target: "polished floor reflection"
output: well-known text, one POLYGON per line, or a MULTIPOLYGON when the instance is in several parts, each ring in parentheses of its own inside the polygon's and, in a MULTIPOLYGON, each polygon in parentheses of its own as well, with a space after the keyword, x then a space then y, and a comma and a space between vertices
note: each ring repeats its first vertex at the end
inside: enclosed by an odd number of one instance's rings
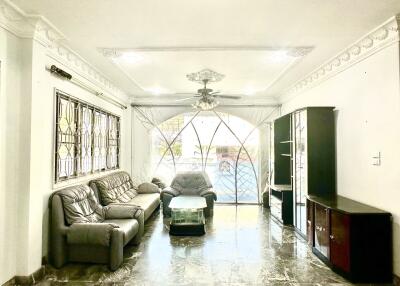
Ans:
POLYGON ((214 219, 207 221, 207 234, 201 237, 170 237, 162 219, 162 215, 156 214, 147 225, 144 239, 140 246, 126 249, 124 262, 121 268, 114 272, 110 272, 105 265, 70 264, 59 270, 50 267, 46 268, 46 279, 43 284, 57 284, 90 285, 108 283, 116 285, 300 285, 350 285, 346 280, 335 274, 314 256, 304 240, 296 235, 292 228, 284 227, 270 218, 269 212, 261 207, 257 206, 233 206, 217 205, 215 209, 214 219))

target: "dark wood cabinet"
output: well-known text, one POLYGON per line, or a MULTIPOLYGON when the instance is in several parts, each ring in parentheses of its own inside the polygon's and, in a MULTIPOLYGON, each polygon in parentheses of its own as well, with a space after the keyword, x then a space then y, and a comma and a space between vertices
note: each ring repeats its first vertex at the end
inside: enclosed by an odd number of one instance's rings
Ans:
POLYGON ((314 245, 315 249, 321 253, 325 257, 329 258, 329 210, 325 207, 319 204, 315 204, 314 211, 314 245))
MULTIPOLYGON (((305 236, 307 235, 307 223, 306 200, 307 195, 330 196, 335 193, 335 144, 334 115, 333 111, 334 107, 309 107, 297 110, 292 113, 293 162, 292 165, 293 173, 294 217, 294 225, 299 232, 305 236)), ((319 230, 318 234, 323 235, 319 230)))
POLYGON ((313 246, 314 244, 314 229, 315 225, 314 216, 314 209, 315 209, 313 201, 307 200, 307 239, 310 245, 313 246))
POLYGON ((313 245, 313 252, 334 270, 354 282, 363 283, 390 283, 392 279, 392 241, 391 214, 373 207, 339 196, 334 196, 329 198, 323 197, 309 196, 307 204, 308 207, 307 212, 312 217, 310 218, 312 231, 308 232, 309 243, 313 245), (312 232, 314 236, 309 236, 312 232))
POLYGON ((273 144, 274 146, 272 156, 273 156, 272 160, 273 164, 272 168, 273 172, 271 185, 291 185, 291 120, 291 115, 289 114, 279 118, 274 121, 273 126, 273 144))
POLYGON ((331 209, 330 214, 330 236, 329 234, 330 242, 330 260, 333 265, 337 267, 346 272, 350 272, 350 216, 340 212, 331 209))
POLYGON ((272 216, 277 219, 285 225, 293 225, 293 196, 291 188, 291 185, 270 185, 270 208, 272 216))

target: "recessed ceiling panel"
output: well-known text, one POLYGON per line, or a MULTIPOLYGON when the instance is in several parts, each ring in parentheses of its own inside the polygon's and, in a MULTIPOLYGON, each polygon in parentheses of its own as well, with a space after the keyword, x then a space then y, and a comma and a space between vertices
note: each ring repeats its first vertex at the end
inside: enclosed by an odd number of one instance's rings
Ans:
POLYGON ((187 79, 186 75, 207 68, 226 76, 222 81, 210 84, 210 88, 220 91, 225 94, 253 95, 265 93, 280 77, 287 70, 304 55, 282 49, 250 50, 238 50, 221 49, 217 50, 138 51, 127 50, 116 51, 110 59, 146 93, 155 94, 194 93, 201 87, 198 83, 192 82, 187 79))

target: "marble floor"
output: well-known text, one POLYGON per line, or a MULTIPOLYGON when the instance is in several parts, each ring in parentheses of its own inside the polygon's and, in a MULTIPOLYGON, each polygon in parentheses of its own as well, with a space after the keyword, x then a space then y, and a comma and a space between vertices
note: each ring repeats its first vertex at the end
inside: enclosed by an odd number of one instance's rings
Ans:
POLYGON ((300 237, 289 227, 284 227, 271 218, 268 211, 258 206, 242 206, 218 205, 215 209, 214 217, 207 222, 207 234, 201 237, 170 237, 163 223, 162 215, 158 213, 153 216, 146 226, 144 239, 140 246, 126 248, 123 265, 115 272, 109 271, 105 265, 70 264, 58 270, 51 267, 46 267, 46 275, 42 285, 101 285, 105 284, 118 285, 297 285, 352 285, 324 265, 320 260, 313 255, 305 240, 300 237))

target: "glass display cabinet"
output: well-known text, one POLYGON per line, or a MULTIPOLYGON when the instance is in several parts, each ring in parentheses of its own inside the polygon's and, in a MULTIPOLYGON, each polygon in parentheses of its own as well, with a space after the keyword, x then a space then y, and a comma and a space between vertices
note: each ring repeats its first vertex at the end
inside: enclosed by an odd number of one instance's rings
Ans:
POLYGON ((335 136, 333 107, 308 107, 294 111, 292 115, 293 153, 292 169, 293 171, 293 202, 294 225, 299 232, 305 237, 312 234, 307 234, 308 227, 312 222, 307 217, 307 196, 314 195, 325 197, 330 197, 336 195, 335 180, 335 136))

